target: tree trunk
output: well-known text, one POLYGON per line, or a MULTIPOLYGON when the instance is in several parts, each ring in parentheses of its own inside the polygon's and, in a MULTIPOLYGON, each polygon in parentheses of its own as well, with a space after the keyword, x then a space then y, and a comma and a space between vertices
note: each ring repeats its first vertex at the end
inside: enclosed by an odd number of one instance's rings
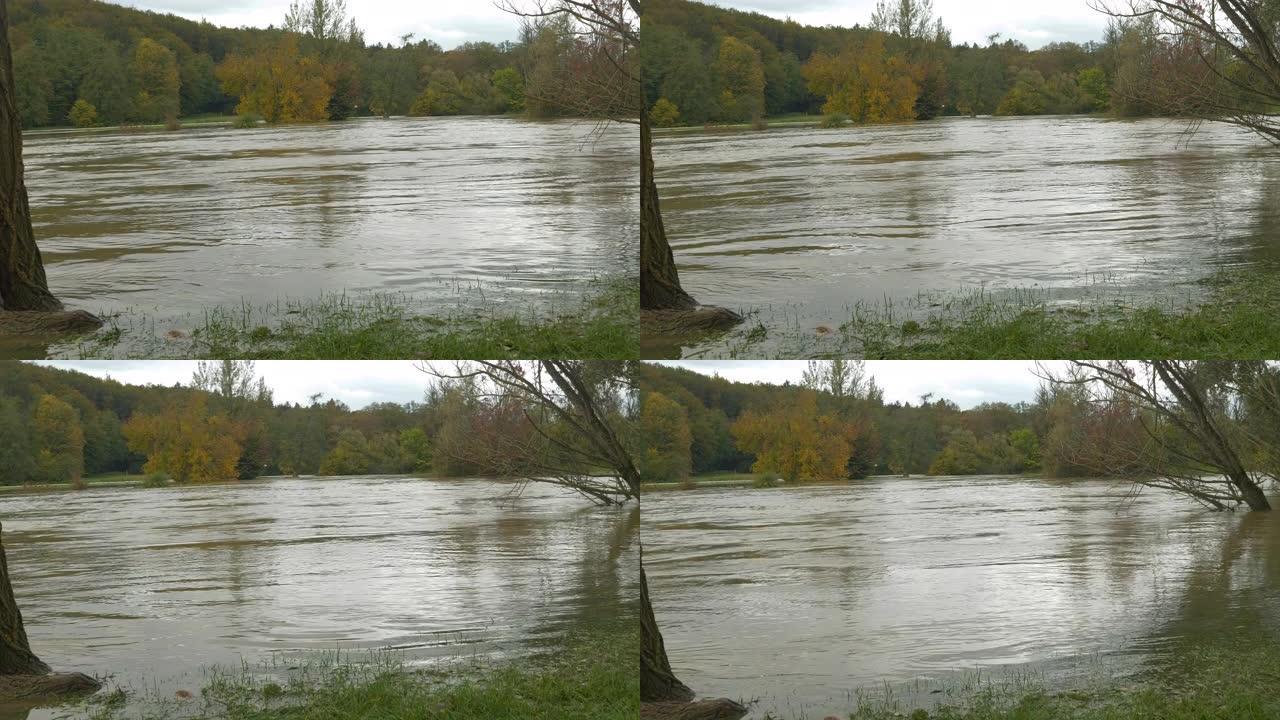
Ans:
POLYGON ((647 310, 682 310, 695 308, 697 303, 681 286, 672 251, 667 239, 660 208, 659 196, 655 178, 650 124, 646 114, 641 112, 641 150, 642 156, 641 179, 641 199, 642 207, 641 230, 641 308, 647 310))
POLYGON ((1271 507, 1265 493, 1247 473, 1241 471, 1230 476, 1231 481, 1240 492, 1251 511, 1270 511, 1271 507))
POLYGON ((30 217, 27 192, 23 180, 22 144, 20 121, 18 117, 12 55, 8 34, 7 0, 0 0, 0 309, 15 310, 58 311, 63 305, 49 291, 40 253, 36 245, 30 217))
POLYGON ((647 587, 647 580, 641 561, 641 647, 640 670, 641 702, 670 701, 686 702, 694 698, 694 693, 675 677, 671 669, 661 633, 658 628, 651 604, 647 587))
POLYGON ((50 668, 31 652, 25 631, 21 614, 14 597, 9 577, 2 540, 0 540, 0 676, 19 675, 44 675, 50 672, 50 668))

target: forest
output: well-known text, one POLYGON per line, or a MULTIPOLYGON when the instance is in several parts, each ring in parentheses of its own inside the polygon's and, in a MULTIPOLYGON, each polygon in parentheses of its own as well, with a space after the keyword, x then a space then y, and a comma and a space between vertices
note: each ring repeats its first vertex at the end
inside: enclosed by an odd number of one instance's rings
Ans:
POLYGON ((555 117, 573 113, 567 97, 563 103, 553 99, 568 74, 591 62, 592 48, 576 39, 565 15, 512 25, 517 40, 501 43, 468 43, 448 51, 432 40, 405 35, 398 45, 366 44, 357 20, 346 13, 345 0, 300 0, 277 27, 236 29, 90 0, 13 0, 10 9, 18 110, 24 129, 54 126, 107 126, 166 123, 172 128, 180 118, 212 114, 240 116, 242 124, 336 120, 356 116, 413 116, 524 114, 533 117, 555 117))
POLYGON ((642 54, 647 109, 655 126, 742 123, 791 114, 823 114, 828 124, 887 122, 955 115, 1026 115, 1106 113, 1121 116, 1157 115, 1157 108, 1141 89, 1156 58, 1160 35, 1152 19, 1115 19, 1100 42, 1051 44, 1033 51, 1018 41, 993 35, 983 44, 954 44, 942 18, 933 16, 931 1, 909 0, 882 2, 867 27, 808 27, 796 22, 684 0, 660 0, 646 10, 642 54))
POLYGON ((116 473, 145 474, 159 483, 192 483, 247 479, 265 475, 347 475, 411 473, 444 476, 508 475, 511 458, 498 457, 494 437, 528 437, 529 431, 517 408, 479 402, 466 381, 425 383, 423 401, 402 405, 382 403, 355 410, 336 400, 313 396, 308 404, 275 404, 270 388, 256 375, 252 361, 202 362, 189 385, 170 387, 129 385, 76 372, 5 360, 0 366, 0 467, 6 468, 0 484, 67 483, 84 488, 86 477, 116 473))
POLYGON ((924 395, 918 403, 884 402, 882 390, 860 361, 812 361, 799 385, 742 384, 684 369, 645 364, 640 371, 643 476, 650 482, 670 482, 713 472, 758 473, 763 480, 836 481, 878 474, 965 475, 1035 473, 1053 478, 1121 477, 1156 486, 1203 490, 1207 504, 1248 498, 1237 490, 1204 490, 1204 477, 1218 473, 1244 485, 1262 486, 1280 474, 1280 459, 1267 439, 1280 429, 1280 370, 1265 363, 1187 363, 1166 369, 1158 362, 1151 367, 1081 363, 1058 375, 1046 372, 1032 402, 988 403, 964 410, 948 399, 924 395))

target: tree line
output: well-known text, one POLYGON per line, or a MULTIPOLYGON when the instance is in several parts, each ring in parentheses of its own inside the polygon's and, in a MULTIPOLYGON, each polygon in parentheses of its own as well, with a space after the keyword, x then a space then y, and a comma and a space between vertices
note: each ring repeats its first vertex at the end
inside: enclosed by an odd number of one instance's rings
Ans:
POLYGON ((555 89, 568 85, 565 77, 599 61, 564 17, 526 19, 515 41, 501 43, 473 42, 448 51, 429 39, 403 35, 398 44, 366 44, 357 20, 348 16, 344 0, 301 0, 293 5, 279 27, 234 29, 90 0, 13 0, 10 15, 18 113, 24 128, 175 122, 179 118, 207 114, 232 114, 274 122, 337 120, 360 115, 488 115, 520 113, 535 117, 553 117, 581 112, 568 98, 557 102, 555 89))
POLYGON ((471 380, 445 380, 429 385, 421 402, 403 404, 379 403, 355 411, 336 400, 313 396, 308 403, 275 404, 270 388, 256 375, 251 361, 203 362, 188 385, 171 387, 133 386, 68 371, 10 361, 0 364, 0 464, 3 484, 68 483, 82 486, 86 476, 114 473, 151 474, 185 484, 255 478, 262 475, 349 475, 415 473, 457 477, 514 475, 513 457, 502 455, 494 437, 530 439, 531 432, 519 406, 494 405, 478 395, 471 380))
POLYGON ((964 411, 946 398, 921 397, 918 403, 884 402, 882 392, 859 361, 813 361, 800 385, 739 384, 687 370, 646 365, 640 369, 642 434, 641 473, 647 482, 669 482, 712 472, 753 472, 790 481, 831 481, 885 474, 959 475, 1037 473, 1050 477, 1118 477, 1191 494, 1211 505, 1226 506, 1246 499, 1246 492, 1220 486, 1233 471, 1259 487, 1275 476, 1279 457, 1267 439, 1280 427, 1280 371, 1263 363, 1191 363, 1179 394, 1158 384, 1147 397, 1134 391, 1160 379, 1155 371, 1121 365, 1107 376, 1091 366, 1057 377, 1046 375, 1032 402, 986 403, 964 411), (1114 378, 1141 378, 1122 388, 1114 378))
POLYGON ((1124 116, 1161 114, 1166 108, 1147 96, 1148 78, 1160 61, 1161 31, 1153 18, 1114 18, 1101 41, 1085 43, 1058 42, 1033 51, 1017 41, 992 34, 985 43, 955 45, 941 18, 934 17, 931 0, 882 0, 867 27, 808 27, 797 22, 685 0, 660 0, 646 9, 643 54, 647 108, 655 125, 738 123, 795 113, 824 114, 832 121, 864 123, 930 119, 942 115, 1025 115, 1107 113, 1124 116))

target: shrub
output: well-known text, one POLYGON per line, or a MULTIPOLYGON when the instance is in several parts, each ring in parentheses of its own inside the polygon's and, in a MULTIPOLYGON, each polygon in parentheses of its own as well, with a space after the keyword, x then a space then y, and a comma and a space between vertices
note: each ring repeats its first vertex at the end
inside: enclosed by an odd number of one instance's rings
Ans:
POLYGON ((760 475, 753 483, 753 487, 758 488, 772 488, 777 486, 781 482, 781 478, 778 474, 771 472, 760 475))
POLYGON ((170 476, 163 472, 154 472, 147 475, 142 482, 142 486, 148 488, 154 488, 167 487, 170 483, 170 476))
POLYGON ((823 116, 819 124, 820 128, 829 129, 840 128, 849 124, 850 118, 846 115, 842 113, 831 113, 823 116))
POLYGON ((68 119, 78 128, 87 128, 97 125, 98 116, 96 108, 90 103, 82 99, 78 99, 71 108, 68 114, 68 119))
POLYGON ((175 116, 170 115, 166 117, 164 125, 166 131, 170 131, 171 132, 181 130, 181 124, 175 116))
POLYGON ((254 128, 260 123, 261 119, 259 116, 253 113, 240 113, 233 122, 234 127, 242 129, 254 128))
POLYGON ((680 115, 678 107, 673 103, 665 98, 660 98, 654 105, 650 112, 650 118, 653 124, 657 127, 672 127, 677 123, 680 115))

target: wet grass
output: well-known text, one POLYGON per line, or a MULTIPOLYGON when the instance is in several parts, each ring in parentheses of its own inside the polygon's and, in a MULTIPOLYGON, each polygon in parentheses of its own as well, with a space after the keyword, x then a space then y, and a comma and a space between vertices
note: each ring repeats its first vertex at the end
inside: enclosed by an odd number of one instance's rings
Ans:
POLYGON ((847 356, 902 359, 1075 359, 1096 357, 1218 359, 1259 359, 1280 356, 1280 272, 1259 270, 1247 275, 1218 275, 1196 284, 1181 297, 1170 295, 1156 300, 1133 297, 1103 284, 1066 295, 1036 288, 995 292, 983 290, 940 296, 922 294, 905 302, 860 303, 846 308, 847 320, 809 329, 800 320, 802 308, 750 309, 746 324, 709 347, 695 348, 688 356, 761 357, 782 358, 847 356))
POLYGON ((58 717, 86 717, 97 720, 140 717, 149 720, 379 720, 425 718, 436 720, 491 720, 496 717, 531 720, 633 720, 639 712, 639 684, 635 661, 639 654, 638 629, 634 624, 599 630, 568 639, 563 650, 501 663, 473 658, 450 666, 425 669, 409 666, 393 651, 372 651, 358 654, 326 653, 288 669, 287 677, 281 677, 276 666, 210 669, 205 686, 197 692, 179 691, 176 697, 138 697, 119 687, 105 692, 58 717))
POLYGON ((946 699, 930 707, 917 707, 886 692, 875 698, 860 697, 847 717, 854 720, 1065 720, 1268 720, 1280 717, 1280 696, 1272 691, 1280 664, 1280 646, 1270 634, 1257 633, 1211 644, 1180 647, 1166 659, 1133 677, 1098 680, 1080 688, 1054 690, 1040 677, 1030 673, 963 683, 931 691, 946 699))
POLYGON ((444 315, 425 315, 408 296, 379 294, 357 297, 337 293, 306 301, 285 301, 263 306, 219 306, 206 311, 189 334, 178 330, 163 331, 150 317, 113 316, 105 328, 67 353, 77 358, 128 357, 172 357, 258 359, 410 359, 529 358, 566 357, 621 359, 635 357, 638 352, 638 284, 634 279, 612 278, 592 281, 587 295, 568 294, 517 310, 498 306, 480 310, 462 307, 444 315))

